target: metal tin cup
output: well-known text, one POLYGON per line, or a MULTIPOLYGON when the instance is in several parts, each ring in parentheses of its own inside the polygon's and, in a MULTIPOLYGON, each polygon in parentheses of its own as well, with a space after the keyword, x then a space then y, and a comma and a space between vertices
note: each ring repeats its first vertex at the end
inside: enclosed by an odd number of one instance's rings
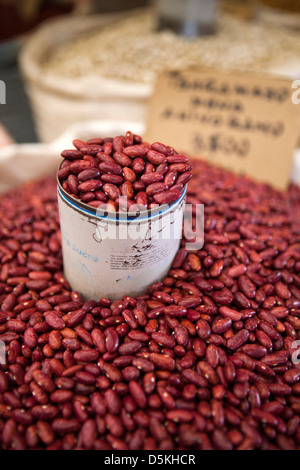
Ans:
POLYGON ((186 193, 186 187, 179 199, 173 204, 160 206, 154 210, 147 210, 135 213, 116 213, 94 208, 72 197, 65 191, 57 179, 59 213, 61 227, 64 274, 73 289, 78 291, 86 298, 97 300, 102 297, 107 297, 112 300, 119 299, 124 295, 134 296, 143 294, 148 287, 154 283, 160 281, 167 275, 180 244, 186 193))

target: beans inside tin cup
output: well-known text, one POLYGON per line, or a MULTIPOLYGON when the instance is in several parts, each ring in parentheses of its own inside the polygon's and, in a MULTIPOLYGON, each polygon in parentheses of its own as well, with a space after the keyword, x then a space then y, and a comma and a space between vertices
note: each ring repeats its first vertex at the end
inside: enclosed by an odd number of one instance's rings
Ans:
POLYGON ((161 280, 167 275, 180 244, 187 182, 190 180, 192 167, 187 156, 177 153, 172 147, 156 142, 152 144, 144 142, 140 136, 127 132, 125 136, 104 139, 100 138, 91 139, 86 142, 73 140, 74 149, 64 150, 61 154, 64 159, 59 167, 57 175, 58 198, 61 228, 64 269, 65 275, 72 287, 86 297, 96 299, 105 295, 112 299, 120 298, 125 294, 134 296, 141 294, 153 283, 161 280))

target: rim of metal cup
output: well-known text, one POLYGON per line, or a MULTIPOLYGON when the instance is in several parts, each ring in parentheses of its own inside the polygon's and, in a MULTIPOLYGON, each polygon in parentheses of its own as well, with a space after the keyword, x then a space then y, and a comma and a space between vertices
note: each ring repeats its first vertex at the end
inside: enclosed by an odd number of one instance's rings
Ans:
POLYGON ((56 176, 58 192, 61 197, 75 210, 79 210, 87 215, 87 216, 92 217, 99 219, 105 218, 105 220, 113 220, 111 221, 119 220, 132 221, 136 219, 140 221, 162 215, 181 202, 185 198, 187 189, 187 183, 184 187, 180 196, 177 200, 170 204, 164 204, 157 207, 157 208, 140 211, 128 212, 119 212, 107 211, 99 208, 95 208, 85 203, 80 200, 75 198, 65 191, 61 184, 58 176, 58 172, 62 164, 62 161, 58 168, 56 176))

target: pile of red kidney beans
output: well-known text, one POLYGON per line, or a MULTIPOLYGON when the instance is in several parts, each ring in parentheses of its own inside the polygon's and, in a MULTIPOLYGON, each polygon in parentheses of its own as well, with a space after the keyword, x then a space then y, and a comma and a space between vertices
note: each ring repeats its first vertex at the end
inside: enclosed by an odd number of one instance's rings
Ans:
POLYGON ((119 136, 104 139, 100 138, 91 139, 86 142, 76 139, 73 142, 75 148, 62 151, 61 155, 64 159, 58 171, 58 177, 63 189, 71 196, 95 208, 113 211, 132 211, 152 209, 162 204, 170 204, 179 199, 185 186, 192 177, 192 167, 187 156, 177 152, 171 147, 158 142, 151 144, 142 140, 140 136, 128 131, 125 136, 119 136))
POLYGON ((187 203, 205 205, 204 247, 197 251, 186 251, 184 238, 167 277, 136 298, 128 296, 112 302, 107 298, 84 300, 78 292, 72 290, 63 274, 60 232, 54 176, 27 184, 0 197, 0 340, 5 343, 5 361, 0 367, 0 449, 199 450, 297 449, 300 445, 300 368, 298 364, 297 341, 300 336, 300 189, 293 185, 284 193, 200 161, 193 161, 193 176, 188 184, 187 203))

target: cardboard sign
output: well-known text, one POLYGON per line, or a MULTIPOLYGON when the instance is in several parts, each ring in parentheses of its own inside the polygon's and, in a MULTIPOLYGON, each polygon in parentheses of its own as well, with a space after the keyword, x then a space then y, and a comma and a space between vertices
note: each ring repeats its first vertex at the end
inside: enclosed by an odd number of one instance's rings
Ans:
POLYGON ((202 158, 236 172, 246 174, 259 181, 269 183, 280 189, 286 189, 290 179, 293 156, 300 133, 300 105, 293 104, 292 96, 295 91, 292 87, 292 81, 288 79, 239 73, 230 73, 190 69, 185 71, 166 71, 158 77, 154 92, 149 104, 149 112, 145 139, 149 141, 160 141, 173 147, 178 151, 202 158))

